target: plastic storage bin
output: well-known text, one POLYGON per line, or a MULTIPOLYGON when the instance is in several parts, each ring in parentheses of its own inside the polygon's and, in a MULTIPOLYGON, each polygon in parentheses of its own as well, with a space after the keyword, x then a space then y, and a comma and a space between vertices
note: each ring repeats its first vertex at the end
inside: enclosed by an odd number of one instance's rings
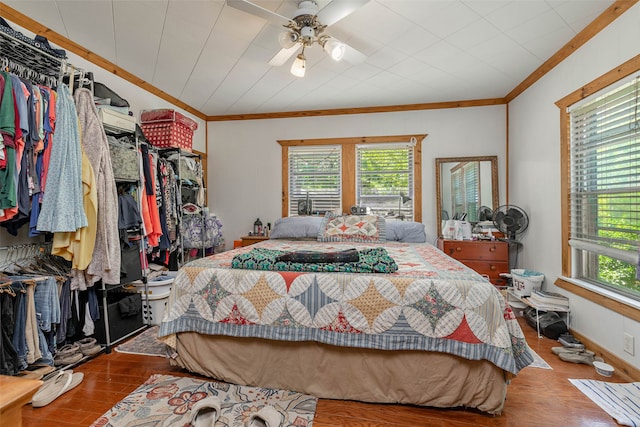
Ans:
MULTIPOLYGON (((112 291, 107 294, 107 302, 108 322, 110 343, 117 341, 126 336, 132 333, 143 326, 143 318, 141 306, 141 295, 137 293, 112 291), (119 303, 126 298, 129 298, 127 306, 134 306, 139 307, 136 313, 123 313, 119 303)), ((102 299, 99 299, 100 304, 99 308, 101 317, 95 323, 95 337, 99 344, 107 344, 104 317, 103 312, 102 299)))
POLYGON ((163 293, 165 294, 142 295, 142 309, 144 320, 151 325, 160 325, 161 322, 164 315, 164 311, 169 298, 170 292, 163 293))
MULTIPOLYGON (((147 286, 147 293, 150 295, 164 294, 168 294, 170 291, 175 278, 171 276, 167 275, 162 275, 148 281, 147 286)), ((145 286, 143 282, 139 281, 131 283, 135 287, 137 292, 144 294, 145 290, 145 286)))
POLYGON ((197 122, 173 110, 167 109, 159 109, 153 110, 143 111, 141 115, 141 125, 144 135, 153 146, 161 148, 179 148, 188 151, 192 151, 192 142, 193 134, 198 126, 197 122))
POLYGON ((530 296, 533 289, 540 289, 544 279, 544 274, 535 271, 520 269, 511 269, 513 289, 514 294, 520 297, 530 296))

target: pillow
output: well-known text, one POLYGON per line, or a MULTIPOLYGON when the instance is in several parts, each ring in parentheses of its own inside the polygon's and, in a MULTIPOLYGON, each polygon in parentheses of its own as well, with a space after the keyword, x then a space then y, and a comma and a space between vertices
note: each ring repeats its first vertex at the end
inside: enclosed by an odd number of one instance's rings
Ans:
POLYGON ((270 239, 312 239, 316 241, 323 217, 317 216, 294 216, 292 217, 285 217, 277 219, 270 234, 270 239))
POLYGON ((385 234, 385 221, 383 217, 375 215, 351 215, 339 216, 331 213, 327 213, 323 220, 319 230, 317 240, 321 242, 349 242, 372 243, 383 243, 386 241, 385 234))
POLYGON ((395 241, 409 243, 422 243, 426 242, 426 234, 424 224, 417 222, 410 221, 388 220, 385 225, 386 239, 388 241, 395 241))

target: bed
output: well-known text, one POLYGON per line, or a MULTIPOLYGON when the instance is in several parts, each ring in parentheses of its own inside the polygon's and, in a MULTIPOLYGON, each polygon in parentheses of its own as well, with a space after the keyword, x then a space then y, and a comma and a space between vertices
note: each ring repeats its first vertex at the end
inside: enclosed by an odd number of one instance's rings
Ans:
MULTIPOLYGON (((355 400, 367 402, 411 404, 443 408, 466 407, 493 414, 501 414, 510 380, 533 360, 520 326, 501 293, 484 278, 420 238, 392 238, 391 222, 371 215, 341 217, 319 218, 302 233, 280 232, 276 221, 271 240, 189 262, 177 274, 158 334, 173 350, 172 364, 200 374, 237 384, 293 390, 323 398, 355 400), (359 255, 358 262, 329 262, 322 258, 332 259, 354 251, 359 255), (313 262, 302 262, 294 256, 311 256, 313 262), (351 234, 353 223, 364 229, 351 234)), ((423 230, 422 224, 413 223, 413 227, 423 230)), ((294 219, 281 220, 290 225, 294 219)))

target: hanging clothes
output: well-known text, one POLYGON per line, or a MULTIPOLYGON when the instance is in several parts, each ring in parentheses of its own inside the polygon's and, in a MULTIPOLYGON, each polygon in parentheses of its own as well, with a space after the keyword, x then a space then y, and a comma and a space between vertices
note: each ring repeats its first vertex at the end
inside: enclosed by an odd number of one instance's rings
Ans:
POLYGON ((0 374, 5 375, 13 375, 21 369, 21 363, 16 350, 12 343, 12 336, 15 323, 14 310, 15 294, 11 294, 2 292, 0 295, 0 374))
POLYGON ((79 229, 74 232, 63 232, 55 233, 53 240, 54 254, 62 257, 68 261, 72 262, 72 274, 78 277, 75 288, 84 289, 93 285, 93 281, 87 282, 85 278, 80 276, 84 275, 83 271, 87 269, 92 259, 96 241, 98 208, 97 185, 93 169, 88 158, 83 151, 82 156, 83 205, 87 218, 88 226, 79 229))
MULTIPOLYGON (((101 121, 96 109, 92 93, 87 89, 81 88, 76 90, 74 97, 78 114, 78 120, 82 134, 82 147, 93 168, 97 185, 97 198, 98 202, 97 219, 97 229, 92 259, 86 270, 85 276, 86 284, 100 280, 107 284, 119 284, 121 260, 118 227, 118 199, 116 186, 107 138, 101 121)), ((73 280, 71 289, 76 289, 73 280)), ((79 273, 73 276, 78 277, 79 273)))
POLYGON ((66 85, 62 84, 59 88, 56 108, 57 114, 56 132, 54 134, 49 171, 56 171, 47 175, 47 189, 43 196, 41 210, 36 228, 40 231, 61 232, 69 232, 88 225, 82 201, 82 179, 80 139, 78 124, 78 118, 74 102, 66 85))
POLYGON ((143 170, 145 179, 144 184, 145 188, 142 195, 142 216, 147 234, 146 236, 151 247, 157 247, 159 244, 159 240, 162 235, 162 229, 156 196, 155 171, 157 170, 155 157, 149 151, 147 146, 144 143, 141 148, 143 163, 143 170))

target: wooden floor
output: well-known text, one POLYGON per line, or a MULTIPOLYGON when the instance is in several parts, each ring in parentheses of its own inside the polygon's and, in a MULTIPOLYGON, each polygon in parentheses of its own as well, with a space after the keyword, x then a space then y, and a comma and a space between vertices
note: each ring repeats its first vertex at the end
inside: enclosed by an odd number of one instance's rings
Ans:
MULTIPOLYGON (((599 376, 592 367, 582 364, 575 364, 564 362, 551 352, 550 347, 560 345, 555 341, 545 338, 538 339, 534 330, 523 323, 523 328, 530 346, 552 366, 553 370, 526 368, 513 380, 508 389, 504 412, 500 417, 462 409, 435 409, 405 405, 369 404, 357 402, 319 399, 313 427, 390 427, 445 426, 463 427, 480 426, 494 427, 501 426, 587 426, 592 427, 617 426, 616 422, 569 382, 568 378, 594 379, 621 382, 630 381, 616 373, 609 379, 599 376)), ((45 408, 33 408, 28 404, 23 410, 23 423, 24 427, 73 426, 88 426, 106 411, 140 385, 152 374, 159 373, 178 375, 189 375, 189 373, 171 367, 165 358, 124 354, 115 351, 109 354, 103 354, 75 368, 76 372, 85 372, 84 380, 79 386, 63 395, 45 408)))

